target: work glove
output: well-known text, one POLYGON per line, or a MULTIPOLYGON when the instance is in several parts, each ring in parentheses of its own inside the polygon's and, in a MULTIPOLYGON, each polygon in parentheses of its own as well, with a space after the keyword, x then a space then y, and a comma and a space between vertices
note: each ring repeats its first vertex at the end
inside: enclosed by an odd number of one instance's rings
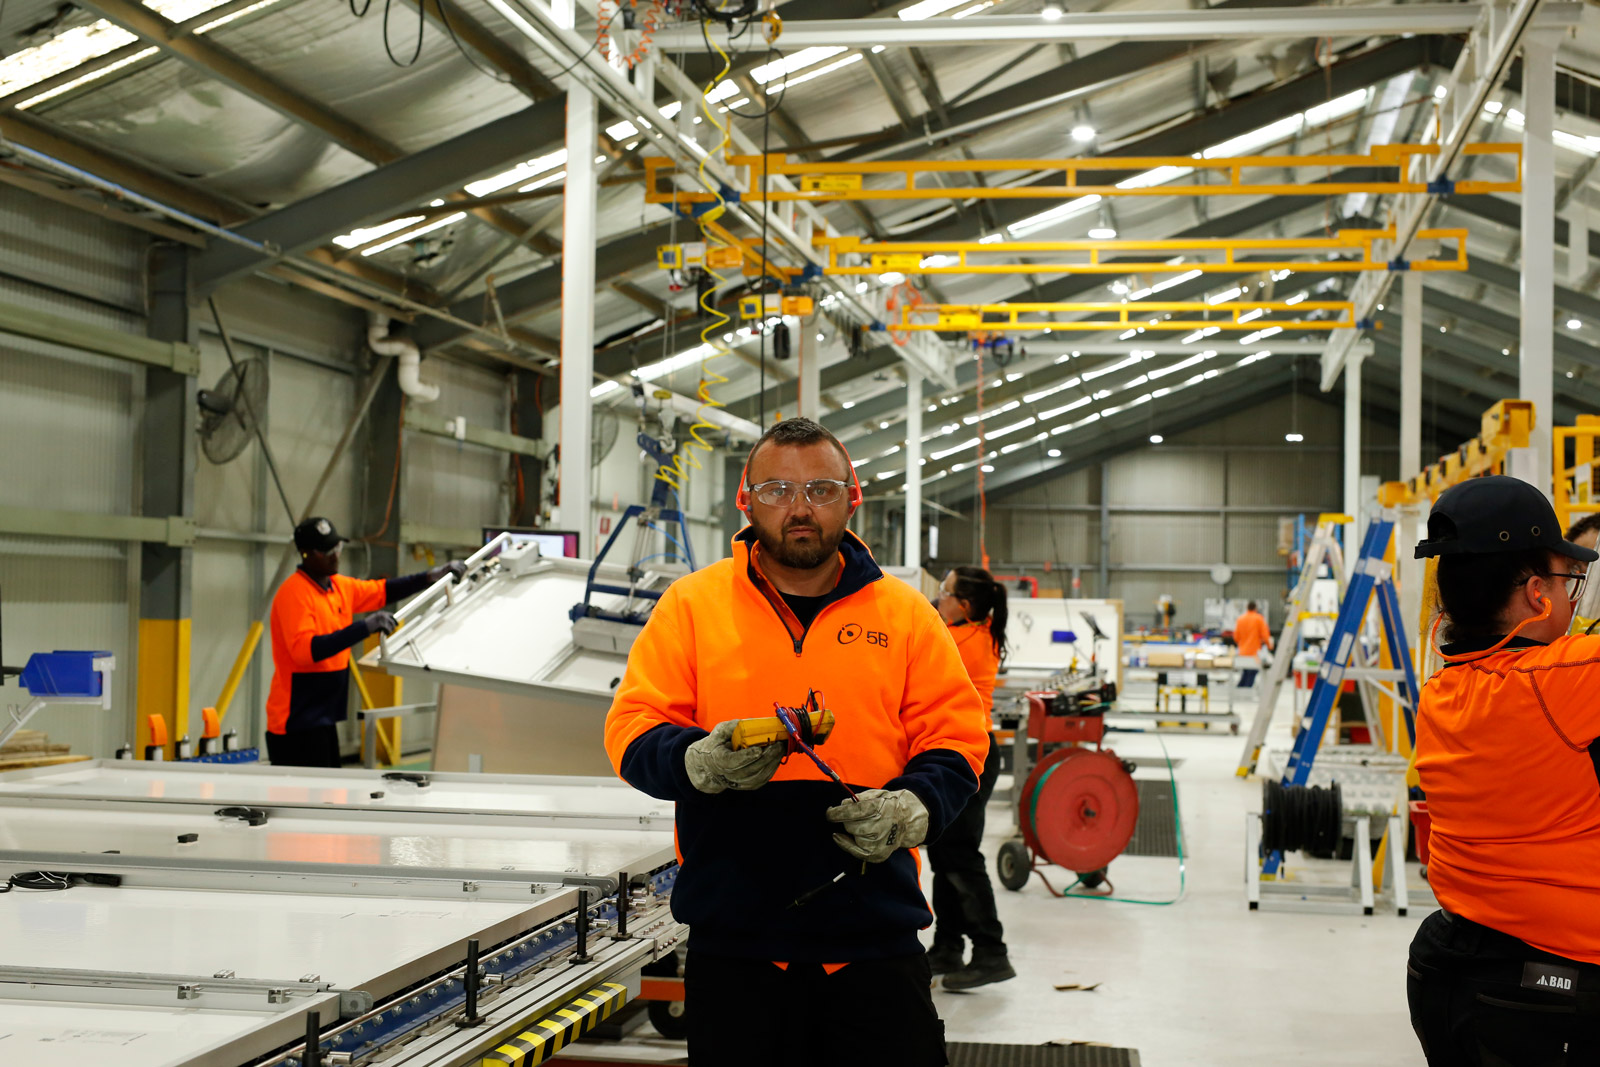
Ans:
POLYGON ((393 633, 398 625, 398 621, 392 613, 385 611, 379 611, 368 614, 363 621, 367 628, 367 634, 381 633, 386 636, 393 633))
POLYGON ((434 567, 427 572, 429 583, 437 582, 448 574, 458 583, 466 572, 466 565, 459 561, 453 561, 448 563, 434 567))
POLYGON ((924 841, 928 832, 929 814, 923 802, 910 790, 869 789, 858 793, 856 799, 846 801, 827 809, 826 818, 831 822, 838 823, 845 832, 833 834, 833 841, 853 857, 876 863, 886 861, 897 848, 915 848, 924 841))
POLYGON ((772 777, 786 754, 786 744, 780 742, 734 750, 731 741, 737 723, 732 719, 719 724, 705 737, 691 744, 685 752, 685 769, 694 787, 703 793, 714 794, 730 789, 747 791, 759 788, 772 777))

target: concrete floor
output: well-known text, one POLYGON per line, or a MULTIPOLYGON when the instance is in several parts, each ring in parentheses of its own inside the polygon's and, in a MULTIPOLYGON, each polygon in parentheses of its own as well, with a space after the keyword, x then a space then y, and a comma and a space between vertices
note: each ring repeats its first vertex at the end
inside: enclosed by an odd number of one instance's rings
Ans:
MULTIPOLYGON (((1165 907, 1051 897, 1036 877, 1019 893, 995 888, 1017 979, 962 994, 935 989, 935 999, 951 1040, 1032 1044, 1053 1041, 1092 1041, 1139 1050, 1143 1067, 1376 1064, 1420 1067, 1425 1063, 1409 1024, 1403 983, 1407 947, 1421 918, 1415 906, 1407 919, 1381 907, 1373 917, 1248 911, 1244 894, 1245 812, 1260 810, 1260 782, 1234 776, 1243 738, 1221 731, 1203 734, 1115 734, 1110 743, 1122 757, 1161 757, 1161 740, 1175 761, 1187 861, 1187 887, 1181 902, 1165 907), (1095 992, 1057 992, 1056 983, 1097 983, 1095 992)), ((1179 891, 1178 863, 1172 858, 1123 857, 1109 867, 1119 897, 1170 901, 1179 891)), ((985 852, 991 858, 1014 824, 1004 776, 989 810, 985 852)), ((1309 874, 1334 882, 1348 875, 1349 865, 1329 862, 1309 874)), ((1287 711, 1268 744, 1288 744, 1287 711)), ((1052 881, 1060 888, 1072 879, 1051 868, 1052 881)), ((1145 766, 1137 777, 1166 776, 1145 766)))

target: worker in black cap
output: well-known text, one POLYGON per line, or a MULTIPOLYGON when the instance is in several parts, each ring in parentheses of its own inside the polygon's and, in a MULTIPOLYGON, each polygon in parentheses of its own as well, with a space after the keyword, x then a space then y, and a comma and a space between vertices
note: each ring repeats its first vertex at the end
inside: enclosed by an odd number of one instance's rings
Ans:
POLYGON ((267 705, 267 749, 272 765, 337 768, 341 763, 337 724, 347 717, 349 650, 373 633, 391 634, 397 625, 395 617, 383 608, 448 576, 457 581, 465 571, 464 563, 453 562, 404 577, 372 580, 354 579, 338 574, 343 539, 328 518, 311 517, 295 527, 294 542, 302 563, 275 594, 270 618, 274 674, 267 705), (353 616, 366 613, 358 622, 353 616))
POLYGON ((1442 909, 1425 919, 1411 944, 1407 982, 1411 1020, 1431 1066, 1600 1064, 1600 636, 1568 635, 1570 620, 1596 551, 1565 540, 1552 506, 1540 489, 1518 479, 1495 475, 1462 482, 1441 495, 1429 515, 1426 538, 1415 548, 1418 558, 1437 557, 1438 614, 1429 641, 1443 628, 1445 666, 1421 689, 1414 758, 1431 820, 1427 877, 1442 909))

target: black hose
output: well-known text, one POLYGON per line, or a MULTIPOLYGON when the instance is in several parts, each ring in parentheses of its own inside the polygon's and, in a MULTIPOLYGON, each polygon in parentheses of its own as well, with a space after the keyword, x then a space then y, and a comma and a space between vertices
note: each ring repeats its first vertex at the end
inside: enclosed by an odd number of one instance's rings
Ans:
POLYGON ((1298 851, 1331 854, 1338 850, 1343 837, 1343 811, 1341 790, 1336 782, 1325 788, 1318 786, 1285 786, 1269 779, 1263 786, 1262 850, 1267 851, 1298 851))

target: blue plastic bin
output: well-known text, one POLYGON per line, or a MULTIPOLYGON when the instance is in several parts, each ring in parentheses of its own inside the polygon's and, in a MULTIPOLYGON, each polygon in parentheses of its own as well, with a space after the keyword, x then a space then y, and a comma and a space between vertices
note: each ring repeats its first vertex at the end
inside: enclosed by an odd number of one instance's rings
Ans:
POLYGON ((30 656, 20 676, 21 685, 36 697, 78 697, 99 700, 102 696, 102 675, 93 668, 93 661, 98 658, 109 658, 112 654, 107 651, 68 651, 58 650, 50 653, 36 653, 30 656))

